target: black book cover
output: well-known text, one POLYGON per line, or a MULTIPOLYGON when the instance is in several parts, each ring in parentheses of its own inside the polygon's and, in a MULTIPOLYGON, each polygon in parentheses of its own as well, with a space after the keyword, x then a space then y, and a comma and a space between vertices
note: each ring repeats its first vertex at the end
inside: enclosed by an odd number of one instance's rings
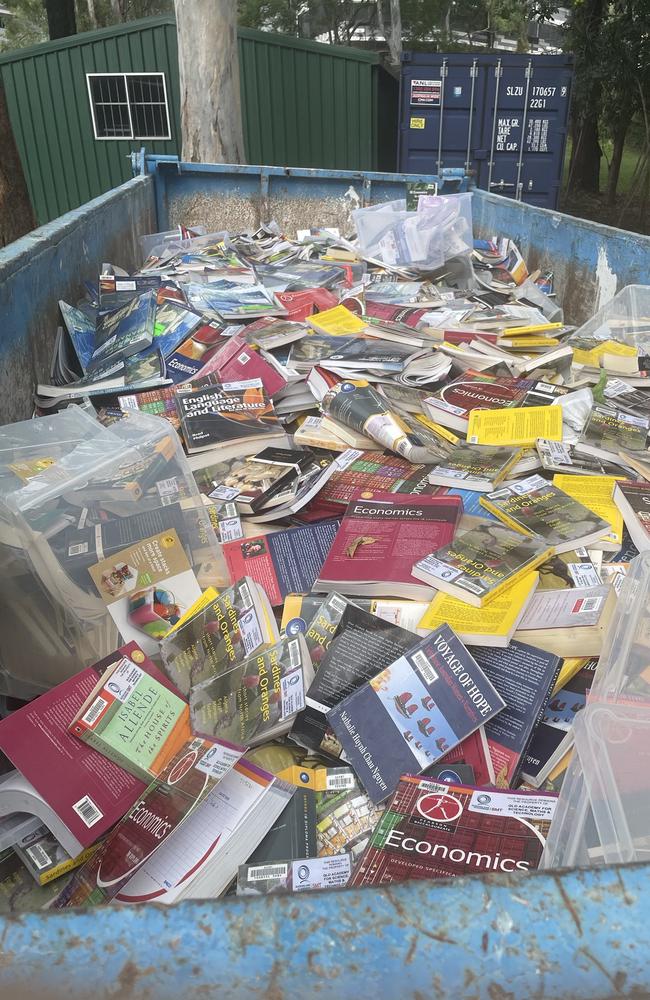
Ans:
POLYGON ((546 706, 562 665, 562 658, 514 639, 505 650, 488 647, 472 647, 472 653, 476 661, 506 703, 506 707, 495 717, 485 723, 485 731, 498 787, 515 787, 531 735, 546 706))
POLYGON ((270 400, 260 382, 253 380, 246 382, 207 385, 196 388, 178 388, 175 398, 184 439, 189 452, 244 441, 263 440, 266 435, 277 433, 281 427, 270 400))
POLYGON ((307 708, 297 717, 289 737, 304 746, 339 758, 340 744, 329 730, 327 718, 328 711, 420 641, 416 634, 377 617, 350 603, 343 613, 336 635, 327 652, 306 695, 307 708))
POLYGON ((309 858, 317 856, 317 831, 316 792, 307 788, 298 788, 281 814, 254 852, 247 860, 246 864, 264 864, 281 861, 309 858))

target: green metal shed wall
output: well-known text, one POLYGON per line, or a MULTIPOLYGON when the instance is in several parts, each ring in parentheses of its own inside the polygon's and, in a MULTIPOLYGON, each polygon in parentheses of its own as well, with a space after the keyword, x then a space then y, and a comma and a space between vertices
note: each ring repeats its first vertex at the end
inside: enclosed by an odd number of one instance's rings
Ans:
MULTIPOLYGON (((123 182, 131 176, 129 154, 144 143, 139 140, 95 141, 86 82, 87 72, 164 72, 166 80, 172 140, 145 140, 148 152, 180 155, 179 86, 175 21, 170 17, 157 17, 79 35, 0 56, 0 76, 34 211, 40 225, 123 182)), ((383 69, 376 54, 247 29, 238 30, 244 128, 248 162, 339 169, 394 170, 398 83, 383 69)))

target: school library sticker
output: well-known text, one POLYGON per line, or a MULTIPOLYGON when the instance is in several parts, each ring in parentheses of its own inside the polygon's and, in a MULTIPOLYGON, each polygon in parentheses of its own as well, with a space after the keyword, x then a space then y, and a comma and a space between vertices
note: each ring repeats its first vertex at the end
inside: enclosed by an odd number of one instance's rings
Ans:
POLYGON ((443 793, 428 793, 418 799, 416 805, 417 810, 424 818, 438 822, 448 823, 453 822, 460 816, 463 810, 462 804, 456 797, 443 793))

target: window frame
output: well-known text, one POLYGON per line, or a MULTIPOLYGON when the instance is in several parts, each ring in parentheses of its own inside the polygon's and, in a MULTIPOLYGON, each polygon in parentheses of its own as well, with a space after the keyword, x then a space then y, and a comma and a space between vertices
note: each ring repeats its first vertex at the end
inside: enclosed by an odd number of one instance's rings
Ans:
POLYGON ((162 71, 131 71, 127 72, 92 72, 86 73, 86 80, 94 137, 95 141, 133 141, 137 140, 148 141, 168 141, 172 139, 171 126, 171 120, 166 83, 166 74, 162 71), (125 79, 129 77, 158 77, 162 78, 165 111, 167 119, 168 130, 165 135, 154 136, 135 135, 128 84, 125 79), (123 77, 131 135, 109 136, 102 136, 98 134, 95 104, 91 87, 91 80, 105 77, 123 77))

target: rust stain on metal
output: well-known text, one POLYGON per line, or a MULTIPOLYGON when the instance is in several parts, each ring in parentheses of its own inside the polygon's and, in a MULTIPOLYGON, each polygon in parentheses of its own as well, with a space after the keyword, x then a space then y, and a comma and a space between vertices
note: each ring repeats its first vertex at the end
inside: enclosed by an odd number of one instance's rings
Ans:
POLYGON ((481 946, 483 953, 487 953, 488 947, 489 936, 486 930, 482 935, 481 946))
POLYGON ((607 979, 611 984, 615 991, 619 994, 627 977, 624 972, 618 971, 612 975, 599 959, 598 960, 589 949, 583 946, 579 950, 607 979))
POLYGON ((491 1000, 517 1000, 516 995, 510 991, 506 991, 500 984, 493 982, 487 985, 487 993, 491 1000))
POLYGON ((414 935, 411 940, 411 941, 405 960, 405 964, 411 964, 417 948, 417 935, 414 935))
POLYGON ((410 915, 402 905, 393 895, 387 887, 384 891, 386 897, 398 914, 402 919, 403 923, 411 927, 424 936, 430 939, 441 943, 456 944, 454 940, 441 933, 437 933, 430 931, 414 922, 410 915))
POLYGON ((120 993, 129 998, 135 995, 135 986, 140 978, 150 976, 159 970, 154 966, 148 966, 140 969, 137 964, 129 959, 122 968, 117 978, 120 989, 120 993))
POLYGON ((582 925, 579 914, 574 904, 563 886, 561 878, 555 875, 554 880, 556 884, 564 905, 575 923, 579 936, 583 937, 582 925))

